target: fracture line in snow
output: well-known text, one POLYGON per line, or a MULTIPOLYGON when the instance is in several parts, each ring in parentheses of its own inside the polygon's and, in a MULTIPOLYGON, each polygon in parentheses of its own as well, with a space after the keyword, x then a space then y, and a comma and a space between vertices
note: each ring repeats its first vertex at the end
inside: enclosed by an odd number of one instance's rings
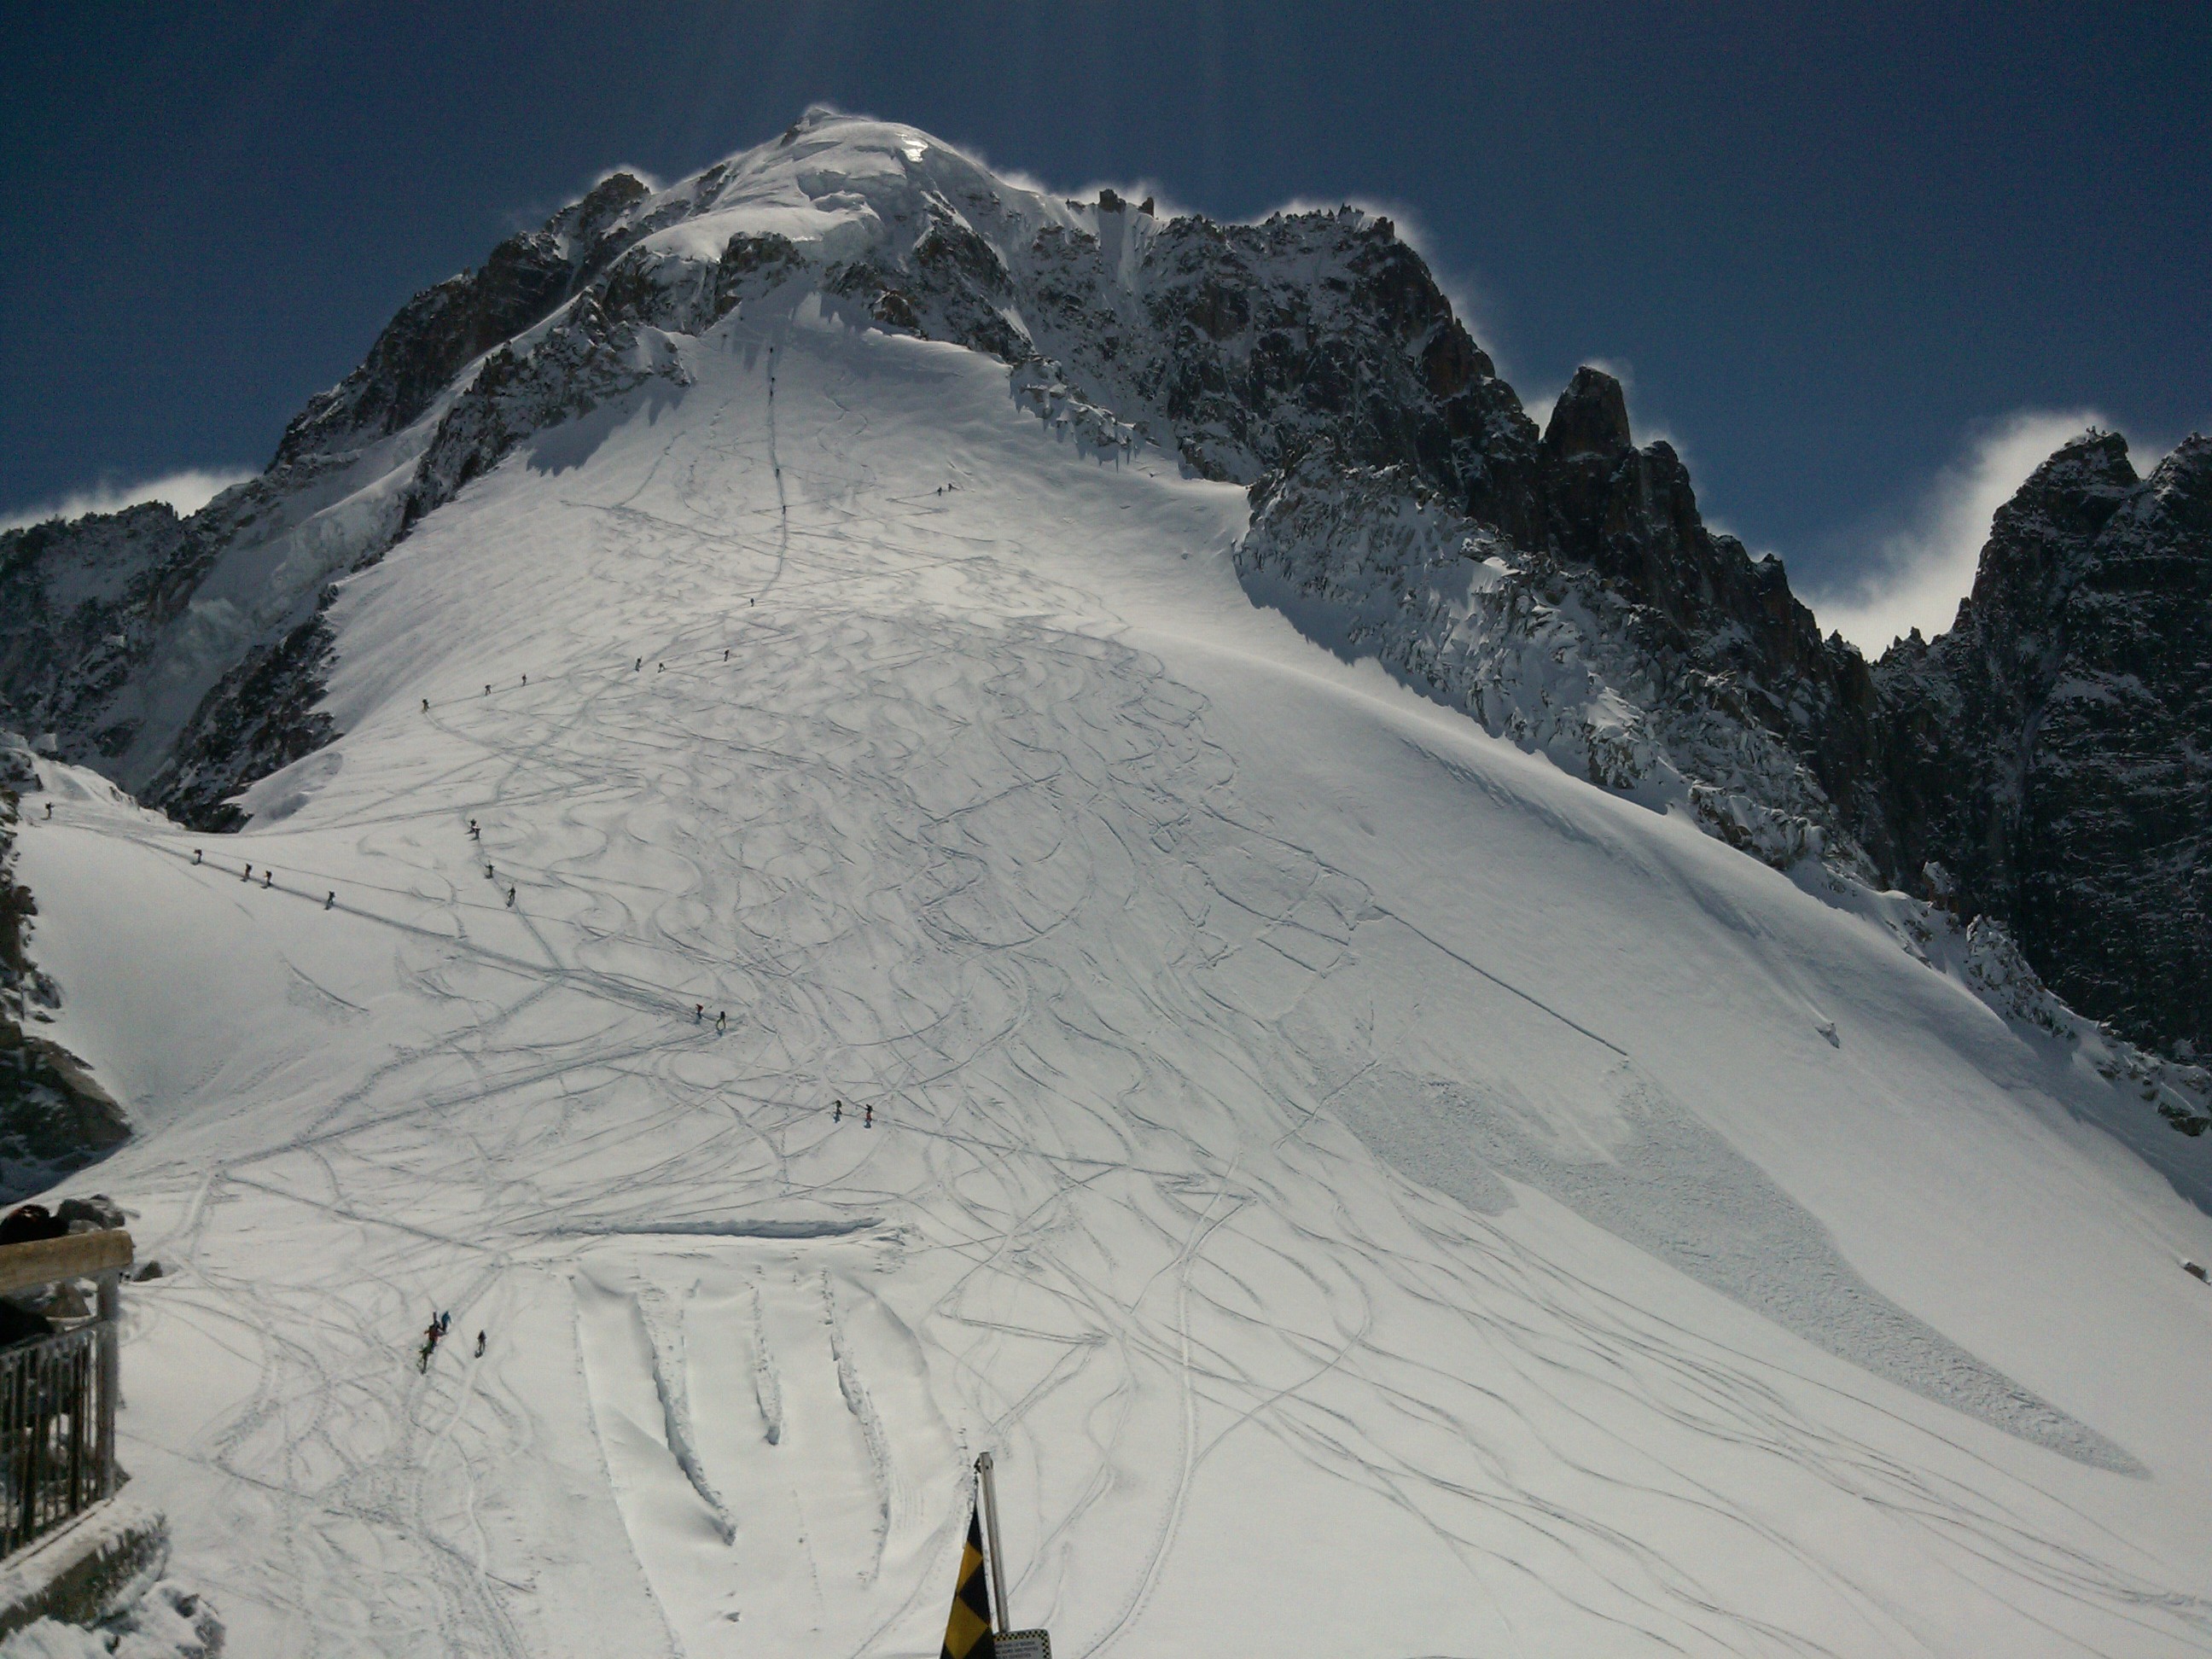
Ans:
POLYGON ((1630 1058, 1627 1051, 1582 1024, 1533 994, 1483 967, 1440 941, 1399 914, 1378 904, 1376 908, 1441 953, 1624 1060, 1630 1058))

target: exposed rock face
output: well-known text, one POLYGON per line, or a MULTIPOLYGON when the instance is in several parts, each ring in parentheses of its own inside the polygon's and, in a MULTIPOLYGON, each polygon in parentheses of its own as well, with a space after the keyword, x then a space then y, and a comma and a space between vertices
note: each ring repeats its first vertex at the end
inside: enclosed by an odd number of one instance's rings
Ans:
POLYGON ((1751 559, 1739 541, 1704 526, 1686 469, 1669 445, 1633 446, 1621 386, 1610 376, 1583 368, 1563 392, 1522 475, 1533 496, 1521 532, 1477 518, 1411 467, 1363 468, 1323 446, 1254 487, 1254 527, 1238 552, 1246 575, 1331 606, 1338 646, 1373 651, 1414 684, 1582 775, 1658 806, 1680 805, 1730 844, 1779 866, 1818 854, 1870 877, 1875 866, 1855 833, 1851 807, 1867 796, 1867 760, 1877 744, 1872 684, 1856 650, 1820 637, 1811 613, 1793 598, 1778 561, 1751 559))
POLYGON ((2196 439, 2142 482, 2115 438, 2069 445, 2000 514, 1972 599, 1942 641, 1898 647, 1874 671, 1794 599, 1781 565, 1705 526, 1686 467, 1666 443, 1636 445, 1619 383, 1582 369, 1539 429, 1389 221, 1345 208, 1237 226, 1158 216, 1107 191, 1091 203, 1057 202, 1008 184, 914 131, 811 113, 775 142, 657 193, 625 173, 403 307, 355 371, 289 425, 269 472, 184 522, 159 507, 0 536, 0 690, 13 720, 201 828, 234 827, 240 789, 336 736, 318 703, 337 640, 324 616, 339 582, 538 434, 614 399, 681 395, 690 342, 803 298, 855 324, 953 343, 1006 362, 1017 402, 1102 449, 1157 441, 1199 474, 1251 487, 1255 516, 1239 568, 1340 650, 1373 652, 1413 684, 1604 786, 1691 813, 1714 835, 1780 866, 1811 856, 1922 893, 1931 862, 1953 873, 1954 903, 2002 920, 2052 987, 2143 1039, 2212 1039, 2205 963, 2209 592, 2208 446, 2196 439))
POLYGON ((1250 484, 1325 439, 1347 466, 1401 466, 1470 516, 1524 538, 1536 526, 1540 496, 1537 428, 1456 317, 1419 256, 1397 239, 1390 222, 1350 210, 1275 216, 1258 226, 1222 226, 1193 216, 1164 222, 1119 214, 1092 235, 1056 225, 1040 231, 1027 251, 1024 314, 1033 339, 1087 399, 1115 410, 1205 476, 1250 484))
POLYGON ((537 231, 512 236, 494 249, 481 268, 455 276, 414 296, 380 335, 362 362, 337 386, 314 398, 287 427, 271 466, 279 469, 307 457, 359 447, 364 438, 395 434, 418 418, 468 363, 539 322, 651 227, 625 214, 652 194, 641 180, 617 172, 537 231))
POLYGON ((31 958, 29 946, 38 910, 33 896, 16 880, 15 841, 21 792, 39 787, 37 763, 12 734, 0 734, 0 1206, 44 1190, 60 1177, 112 1152, 128 1137, 128 1125, 117 1103, 96 1083, 80 1060, 40 1031, 60 1001, 61 989, 31 958))
POLYGON ((2192 436, 2141 481, 2118 434, 2089 434, 2063 447, 1996 516, 1973 589, 1951 630, 1929 646, 1911 639, 1892 648, 1874 669, 1887 727, 1882 795, 1900 878, 1936 860, 1954 878, 1964 906, 2005 918, 2027 954, 2061 996, 2141 1042, 2212 1042, 2212 441, 2192 436))
MULTIPOLYGON (((1657 808, 1680 807, 1729 843, 1778 866, 1825 855, 1865 871, 1863 856, 1836 828, 1836 812, 1814 770, 1795 750, 1788 720, 1774 719, 1776 699, 1726 659, 1741 640, 1735 630, 1684 627, 1623 582, 1545 544, 1531 549, 1469 519, 1399 468, 1347 469, 1323 446, 1254 489, 1253 526, 1237 550, 1238 568, 1255 597, 1284 603, 1323 642, 1349 655, 1373 654, 1415 687, 1473 715, 1493 733, 1550 757, 1565 769, 1657 808)), ((1643 459, 1673 464, 1670 453, 1643 459)))
POLYGON ((80 735, 91 754, 112 758, 126 747, 137 727, 130 708, 117 706, 140 651, 176 611, 204 566, 204 548, 167 504, 151 503, 64 525, 56 520, 0 537, 0 717, 33 735, 64 730, 80 735))
POLYGON ((203 689, 192 683, 193 657, 212 656, 216 673, 252 650, 257 640, 231 599, 210 594, 210 580, 228 550, 283 534, 290 526, 283 485, 313 482, 264 477, 237 486, 187 520, 161 502, 0 533, 0 721, 36 738, 52 733, 63 757, 99 768, 137 791, 166 763, 203 689))
POLYGON ((1664 441, 1633 448, 1621 389, 1613 378, 1585 367, 1560 395, 1544 438, 1545 539, 1548 550, 1570 568, 1589 568, 1613 592, 1635 606, 1638 641, 1659 673, 1676 682, 1675 703, 1707 708, 1779 741, 1809 776, 1784 804, 1824 824, 1833 838, 1854 816, 1847 810, 1862 793, 1873 742, 1864 728, 1875 699, 1860 654, 1839 641, 1823 641, 1812 613, 1793 596, 1778 559, 1753 560, 1738 539, 1708 531, 1701 519, 1686 468, 1664 441))
POLYGON ((178 819, 198 828, 223 832, 242 827, 246 817, 229 799, 244 782, 266 775, 328 744, 337 733, 330 715, 317 707, 333 654, 332 631, 319 612, 272 645, 258 650, 223 676, 202 705, 185 738, 147 792, 178 819))

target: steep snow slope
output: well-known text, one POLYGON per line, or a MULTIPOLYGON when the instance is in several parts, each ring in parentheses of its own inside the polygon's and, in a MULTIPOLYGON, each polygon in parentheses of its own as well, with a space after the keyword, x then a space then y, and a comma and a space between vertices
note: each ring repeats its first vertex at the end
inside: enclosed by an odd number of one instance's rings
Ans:
POLYGON ((2176 1263, 2212 1255, 2212 1222, 2084 1119, 2109 1085, 1856 917, 1694 829, 1601 793, 1303 639, 1237 582, 1243 493, 1037 421, 1004 368, 967 350, 854 327, 785 288, 665 348, 679 369, 521 444, 341 593, 329 707, 343 738, 257 787, 246 834, 198 838, 71 781, 21 837, 46 962, 72 991, 58 1031, 123 1097, 146 1133, 98 1173, 170 1274, 131 1291, 125 1457, 248 1654, 921 1654, 937 1649, 975 1450, 1000 1456, 1017 1620, 1048 1625, 1062 1653, 2148 1654, 2212 1650, 2212 1448, 2201 1429, 2212 1296, 2176 1263), (432 1307, 453 1310, 454 1339, 417 1373, 415 1337, 432 1307))

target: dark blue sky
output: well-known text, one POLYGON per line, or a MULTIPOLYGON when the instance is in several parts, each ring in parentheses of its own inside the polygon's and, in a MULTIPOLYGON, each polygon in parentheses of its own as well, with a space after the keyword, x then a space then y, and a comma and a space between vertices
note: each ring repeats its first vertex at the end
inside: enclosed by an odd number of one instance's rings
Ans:
POLYGON ((623 161, 672 178, 774 134, 816 98, 912 123, 1056 185, 1146 179, 1182 204, 1225 216, 1353 195, 1407 210, 1449 282, 1472 299, 1472 325, 1527 397, 1556 389, 1579 360, 1631 366, 1636 417, 1686 449, 1708 510, 1816 586, 1927 505, 1930 489, 1990 424, 2023 409, 2098 409, 2145 448, 2212 421, 2212 6, 1461 5, 1448 7, 1031 3, 1012 6, 295 4, 5 7, 0 40, 0 511, 185 466, 261 465, 289 413, 350 367, 396 306, 623 161))

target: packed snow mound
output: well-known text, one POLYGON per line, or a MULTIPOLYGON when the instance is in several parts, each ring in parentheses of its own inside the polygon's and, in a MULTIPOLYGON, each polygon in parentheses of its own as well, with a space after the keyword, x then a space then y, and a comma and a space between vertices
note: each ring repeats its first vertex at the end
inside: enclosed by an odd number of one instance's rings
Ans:
POLYGON ((887 328, 818 283, 766 281, 699 333, 636 332, 630 382, 581 414, 521 431, 327 605, 329 743, 254 783, 239 834, 211 836, 89 788, 22 828, 43 963, 68 989, 54 1029, 126 1102, 140 1134, 97 1172, 165 1274, 129 1291, 125 1458, 244 1653, 927 1655, 939 1650, 978 1450, 998 1459, 1015 1615, 1067 1651, 2131 1654, 2212 1651, 2212 1446, 2196 1431, 2212 1297, 2179 1263, 2212 1256, 2212 1222, 2102 1127, 2133 1097, 2078 1045, 2002 1017, 1914 902, 1750 860, 1311 641, 1239 580, 1251 502, 1147 440, 1052 418, 988 356, 887 328))

